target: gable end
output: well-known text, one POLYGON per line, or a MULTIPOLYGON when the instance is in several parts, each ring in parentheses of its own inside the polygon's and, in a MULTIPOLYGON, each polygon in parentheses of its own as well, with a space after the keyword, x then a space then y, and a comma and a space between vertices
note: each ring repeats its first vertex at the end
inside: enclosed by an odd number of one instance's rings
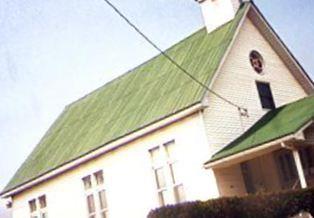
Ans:
POLYGON ((301 65, 281 39, 272 27, 267 21, 256 5, 252 1, 252 7, 248 14, 248 17, 274 49, 274 50, 282 60, 287 67, 291 72, 295 78, 301 85, 304 89, 306 93, 310 95, 314 93, 314 84, 312 80, 301 65))

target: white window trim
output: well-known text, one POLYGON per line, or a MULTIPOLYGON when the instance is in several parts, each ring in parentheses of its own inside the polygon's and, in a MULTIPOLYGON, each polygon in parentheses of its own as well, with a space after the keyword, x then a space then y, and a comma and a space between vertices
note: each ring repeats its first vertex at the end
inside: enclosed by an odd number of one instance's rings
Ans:
MULTIPOLYGON (((167 151, 166 146, 171 143, 176 143, 175 139, 173 139, 160 144, 149 149, 149 153, 152 164, 153 175, 155 179, 155 185, 157 193, 157 201, 159 202, 159 206, 163 206, 169 204, 178 203, 180 202, 177 198, 175 191, 176 187, 183 186, 183 181, 172 181, 175 180, 173 173, 171 169, 171 165, 176 163, 180 160, 170 158, 167 151), (162 168, 163 168, 164 172, 164 177, 166 185, 164 188, 158 188, 158 182, 157 180, 155 171, 162 168), (162 159, 161 163, 153 163, 151 153, 154 149, 159 149, 160 154, 162 159), (159 194, 162 192, 166 192, 165 194, 164 205, 160 204, 159 194), (168 200, 170 202, 167 202, 167 198, 168 200)), ((177 146, 176 144, 174 145, 177 146)))
MULTIPOLYGON (((174 196, 175 203, 180 203, 180 200, 176 198, 178 197, 176 194, 175 189, 180 186, 183 186, 184 188, 183 181, 176 181, 176 173, 173 167, 173 166, 179 162, 178 158, 172 158, 170 157, 166 148, 167 145, 171 143, 175 143, 177 142, 174 140, 172 140, 168 142, 163 144, 164 149, 166 153, 166 157, 167 167, 169 171, 169 174, 171 178, 171 183, 170 183, 172 191, 173 191, 172 195, 174 196)), ((185 201, 185 200, 186 199, 182 200, 185 201)), ((177 146, 176 144, 174 145, 177 146)))
POLYGON ((107 215, 109 210, 108 208, 107 195, 107 190, 105 187, 105 182, 102 183, 104 184, 97 184, 97 182, 95 174, 99 172, 102 172, 102 176, 104 176, 103 170, 97 170, 94 172, 89 174, 82 177, 81 182, 82 180, 83 189, 85 193, 85 199, 87 212, 87 216, 85 217, 91 217, 100 218, 102 213, 104 213, 104 211, 107 215), (105 191, 106 195, 105 197, 106 199, 106 207, 102 209, 100 205, 99 192, 101 191, 105 191), (87 197, 90 195, 92 195, 94 200, 94 203, 95 211, 92 213, 89 212, 89 206, 87 201, 87 197), (83 178, 90 176, 91 182, 91 188, 87 189, 85 189, 83 178))
POLYGON ((32 212, 30 211, 30 213, 30 217, 32 218, 33 217, 40 218, 44 217, 41 215, 46 214, 46 217, 48 212, 47 206, 48 208, 47 201, 47 196, 45 194, 41 194, 43 195, 40 195, 36 197, 30 198, 32 199, 28 201, 28 205, 29 209, 30 210, 30 202, 33 201, 35 202, 36 210, 32 212), (46 201, 46 206, 44 208, 40 208, 40 203, 39 198, 44 196, 46 201))

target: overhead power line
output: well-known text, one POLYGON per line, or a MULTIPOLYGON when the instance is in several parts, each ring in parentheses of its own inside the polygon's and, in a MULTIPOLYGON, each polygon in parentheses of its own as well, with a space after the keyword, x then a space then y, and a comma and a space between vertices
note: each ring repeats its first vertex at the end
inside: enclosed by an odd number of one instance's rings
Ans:
POLYGON ((183 67, 178 63, 170 56, 165 52, 155 43, 145 34, 132 22, 113 4, 108 0, 104 0, 107 4, 109 6, 130 26, 140 35, 152 46, 174 65, 182 72, 192 79, 194 82, 198 84, 217 97, 221 99, 227 103, 235 107, 239 110, 240 115, 245 116, 247 115, 247 109, 240 106, 234 103, 216 92, 211 89, 205 84, 200 81, 196 78, 183 67))

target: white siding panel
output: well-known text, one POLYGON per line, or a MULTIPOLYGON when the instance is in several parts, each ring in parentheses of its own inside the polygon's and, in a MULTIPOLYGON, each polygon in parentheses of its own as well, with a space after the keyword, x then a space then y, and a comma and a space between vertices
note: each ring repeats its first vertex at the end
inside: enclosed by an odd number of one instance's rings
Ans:
POLYGON ((246 19, 224 64, 216 77, 212 87, 216 92, 235 103, 248 109, 249 117, 242 117, 240 122, 240 117, 237 109, 211 94, 208 95, 206 101, 209 105, 204 114, 206 125, 208 138, 212 154, 219 150, 225 145, 235 139, 260 118, 267 111, 261 108, 260 100, 258 94, 256 86, 256 81, 261 81, 270 83, 276 106, 278 107, 306 96, 306 93, 276 53, 269 44, 255 27, 249 19, 246 19), (265 69, 263 75, 259 75, 252 69, 249 59, 249 55, 252 50, 257 50, 263 55, 265 62, 265 69))
POLYGON ((219 191, 221 196, 235 196, 244 195, 246 194, 246 190, 240 166, 239 164, 226 168, 215 170, 215 174, 217 181, 219 185, 219 191))
MULTIPOLYGON (((247 164, 250 172, 251 182, 257 192, 262 192, 266 191, 268 192, 281 190, 280 182, 276 164, 272 153, 265 155, 258 158, 248 161, 247 164)), ((215 175, 217 180, 220 193, 221 196, 227 196, 244 195, 247 193, 243 176, 240 164, 238 164, 225 168, 215 169, 215 175)))

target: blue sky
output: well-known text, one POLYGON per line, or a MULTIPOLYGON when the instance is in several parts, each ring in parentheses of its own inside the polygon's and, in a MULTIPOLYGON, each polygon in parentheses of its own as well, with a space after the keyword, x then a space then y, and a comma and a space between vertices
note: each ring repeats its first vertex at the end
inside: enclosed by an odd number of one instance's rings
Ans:
MULTIPOLYGON (((46 0, 1 0, 0 7, 0 95, 1 99, 0 110, 0 190, 4 186, 66 105, 153 56, 158 54, 131 29, 101 0, 46 0)), ((202 27, 203 23, 199 7, 194 0, 138 0, 134 1, 120 0, 112 0, 117 6, 161 47, 166 48, 202 27)), ((255 0, 256 3, 277 32, 288 46, 309 74, 314 78, 314 59, 312 53, 314 46, 313 38, 314 32, 313 14, 314 4, 313 0, 255 0)))

